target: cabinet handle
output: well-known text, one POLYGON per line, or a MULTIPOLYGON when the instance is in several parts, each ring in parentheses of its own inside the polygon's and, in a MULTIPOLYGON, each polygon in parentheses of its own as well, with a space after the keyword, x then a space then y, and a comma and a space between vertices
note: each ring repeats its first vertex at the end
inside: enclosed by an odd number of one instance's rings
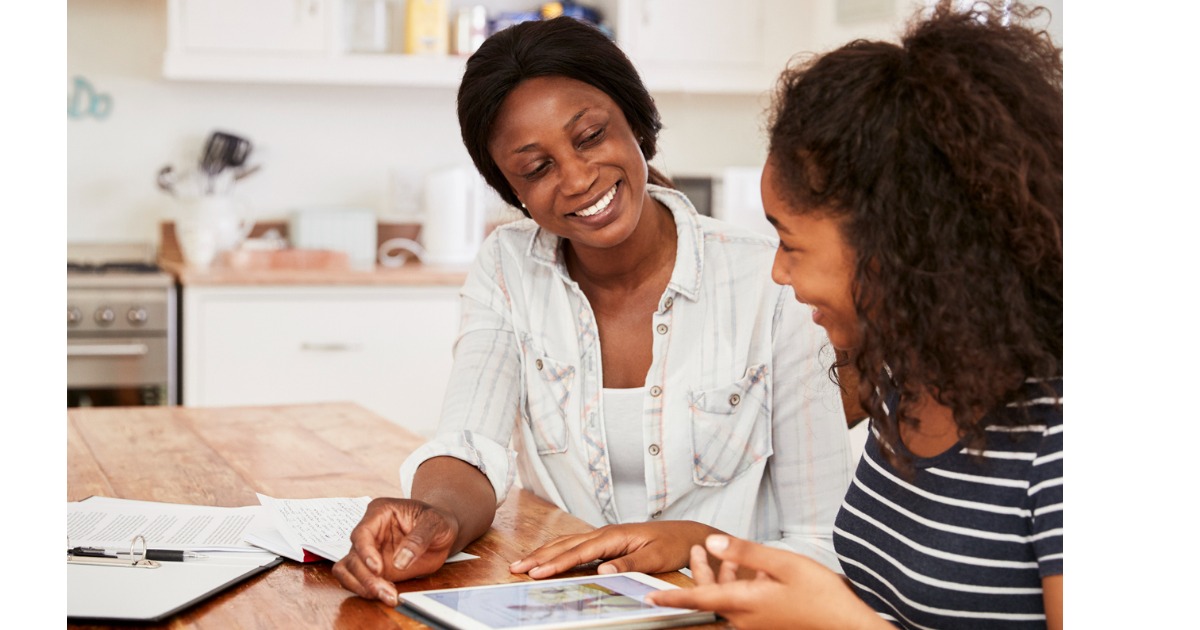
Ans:
POLYGON ((85 357, 128 356, 142 356, 148 353, 148 345, 139 343, 131 344, 105 344, 83 345, 67 345, 67 357, 85 357))
POLYGON ((339 343, 321 343, 303 342, 300 346, 301 350, 307 352, 348 352, 359 351, 363 348, 361 344, 339 343))

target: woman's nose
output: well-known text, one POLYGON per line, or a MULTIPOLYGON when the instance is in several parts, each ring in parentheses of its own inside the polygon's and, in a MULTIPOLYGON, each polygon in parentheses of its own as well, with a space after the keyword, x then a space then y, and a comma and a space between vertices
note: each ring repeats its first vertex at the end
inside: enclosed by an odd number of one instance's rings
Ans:
POLYGON ((575 195, 588 192, 596 180, 599 172, 589 160, 579 157, 572 157, 560 162, 560 167, 562 174, 561 188, 564 194, 575 195))

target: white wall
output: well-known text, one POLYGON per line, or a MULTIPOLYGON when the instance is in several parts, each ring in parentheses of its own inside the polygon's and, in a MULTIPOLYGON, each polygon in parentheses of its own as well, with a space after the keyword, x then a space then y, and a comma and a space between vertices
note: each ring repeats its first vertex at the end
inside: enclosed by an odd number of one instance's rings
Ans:
MULTIPOLYGON (((155 241, 159 221, 172 215, 170 199, 155 187, 155 173, 166 163, 178 168, 194 163, 209 132, 217 128, 245 135, 255 143, 254 161, 263 163, 263 171, 244 181, 239 189, 261 218, 283 218, 291 208, 307 205, 354 205, 372 208, 383 218, 395 217, 420 191, 412 186, 434 167, 470 163, 457 132, 453 89, 224 84, 167 81, 161 78, 162 55, 166 44, 166 0, 68 0, 67 94, 71 93, 73 77, 82 77, 113 100, 108 118, 67 119, 67 241, 155 241)), ((669 175, 716 174, 728 166, 758 166, 764 158, 764 113, 769 101, 764 96, 656 94, 665 126, 655 164, 669 175)), ((912 11, 912 0, 807 0, 805 5, 782 4, 795 29, 778 31, 769 49, 780 52, 780 70, 791 52, 824 51, 857 36, 892 38, 912 11), (837 22, 838 2, 873 9, 881 18, 847 24, 837 22)), ((1049 4, 1061 18, 1061 0, 1049 4)))
MULTIPOLYGON (((112 99, 112 113, 105 119, 68 119, 68 241, 155 240, 158 222, 172 211, 170 199, 155 187, 155 174, 162 165, 172 162, 178 168, 195 161, 209 132, 217 127, 251 138, 264 170, 243 181, 239 191, 249 199, 260 218, 283 218, 289 209, 304 205, 359 205, 372 208, 385 218, 396 213, 392 192, 434 168, 452 164, 471 164, 458 136, 453 89, 264 85, 175 82, 161 79, 162 54, 166 44, 166 8, 164 0, 68 0, 68 90, 73 77, 81 76, 112 99)), ((765 103, 752 96, 663 95, 657 98, 666 124, 656 165, 670 174, 711 173, 729 165, 760 164, 764 152, 759 115, 765 103)))

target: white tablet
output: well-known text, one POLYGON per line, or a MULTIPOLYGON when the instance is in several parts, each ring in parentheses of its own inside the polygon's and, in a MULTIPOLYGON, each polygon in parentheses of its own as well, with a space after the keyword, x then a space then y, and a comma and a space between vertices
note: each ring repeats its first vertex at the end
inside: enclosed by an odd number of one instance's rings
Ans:
POLYGON ((632 572, 471 587, 401 593, 399 611, 409 615, 414 611, 438 623, 463 630, 494 630, 517 627, 551 629, 616 627, 627 628, 657 628, 715 622, 716 616, 710 612, 655 606, 645 602, 645 596, 653 591, 678 588, 673 585, 645 574, 632 572))

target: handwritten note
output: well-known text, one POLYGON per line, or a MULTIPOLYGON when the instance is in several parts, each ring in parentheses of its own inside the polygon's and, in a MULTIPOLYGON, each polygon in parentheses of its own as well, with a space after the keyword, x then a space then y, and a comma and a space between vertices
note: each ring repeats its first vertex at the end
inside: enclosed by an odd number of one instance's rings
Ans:
MULTIPOLYGON (((286 542, 286 548, 276 539, 272 540, 272 532, 258 532, 247 538, 253 543, 285 556, 302 561, 304 550, 321 557, 337 561, 349 554, 351 548, 350 533, 362 518, 370 501, 370 497, 345 498, 277 499, 258 493, 259 501, 274 522, 275 530, 286 542)), ((454 562, 479 557, 459 552, 445 561, 454 562)))

